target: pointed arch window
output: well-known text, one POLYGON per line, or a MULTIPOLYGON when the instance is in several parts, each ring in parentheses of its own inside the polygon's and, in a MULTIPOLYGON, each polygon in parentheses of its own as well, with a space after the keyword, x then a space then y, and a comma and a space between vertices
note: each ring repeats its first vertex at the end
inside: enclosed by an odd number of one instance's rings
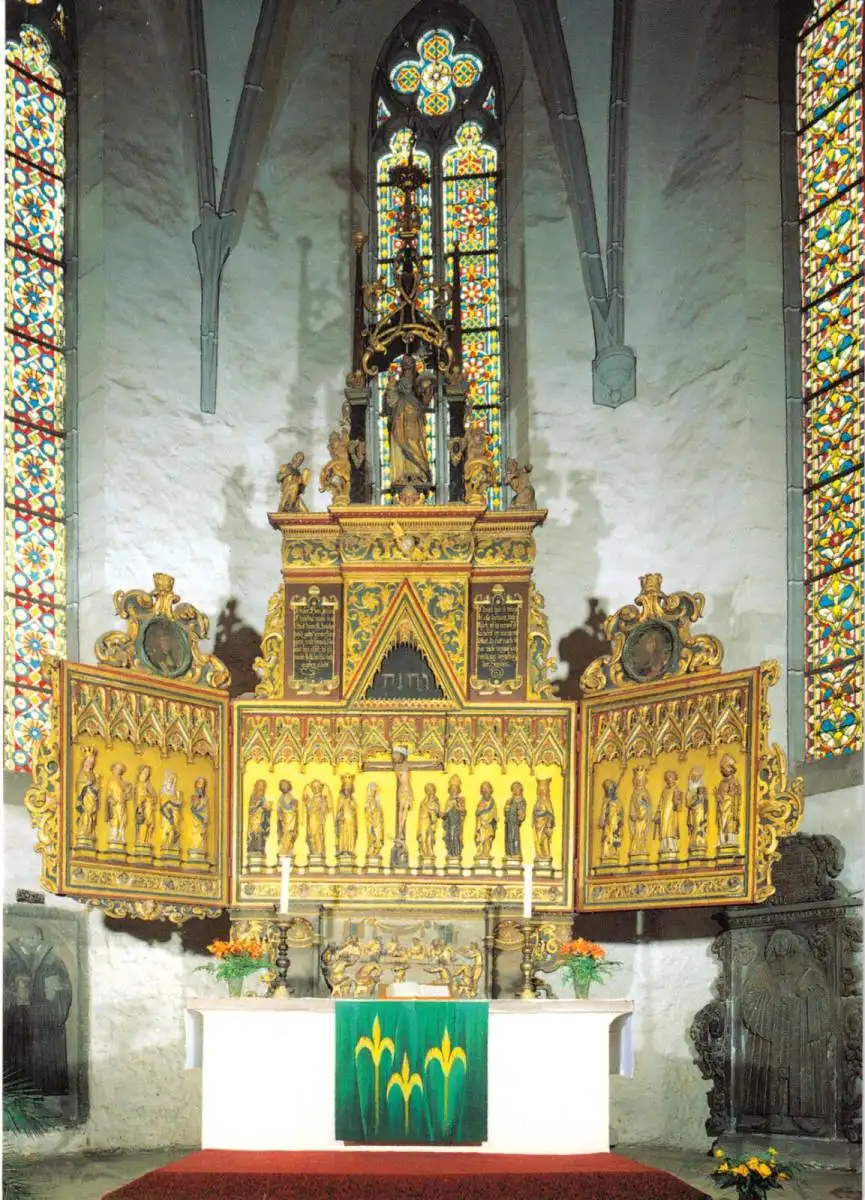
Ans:
MULTIPOLYGON (((503 148, 500 75, 491 43, 479 23, 462 9, 449 6, 447 20, 420 14, 403 22, 386 45, 375 72, 371 110, 373 204, 377 274, 392 282, 399 244, 395 219, 396 193, 387 180, 390 169, 412 157, 429 175, 430 182, 415 197, 423 218, 417 248, 431 277, 452 280, 454 247, 459 248, 461 309, 454 323, 467 382, 466 421, 482 421, 489 435, 497 480, 503 479, 505 406, 503 315, 501 285, 503 148)), ((387 426, 380 399, 377 426, 379 470, 376 492, 386 501, 391 480, 387 426)), ((427 435, 432 462, 438 440, 449 435, 442 418, 430 412, 427 435)), ((503 487, 490 487, 487 502, 492 509, 503 508, 503 487)))
POLYGON ((66 15, 60 5, 39 15, 46 28, 27 23, 6 44, 5 172, 6 306, 5 311, 4 558, 4 766, 13 770, 28 770, 35 746, 45 734, 49 694, 42 667, 43 654, 62 655, 66 653, 66 492, 64 455, 66 431, 65 326, 65 179, 66 95, 54 47, 66 37, 66 15))
POLYGON ((863 258, 863 173, 862 8, 860 0, 818 0, 800 34, 797 50, 797 137, 802 308, 802 379, 804 454, 805 759, 813 761, 862 751, 863 743, 863 258))

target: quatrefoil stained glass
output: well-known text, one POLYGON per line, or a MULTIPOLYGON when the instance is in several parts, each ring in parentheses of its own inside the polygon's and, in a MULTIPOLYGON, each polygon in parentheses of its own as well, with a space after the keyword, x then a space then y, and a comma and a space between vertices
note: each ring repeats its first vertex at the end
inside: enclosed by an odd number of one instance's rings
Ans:
POLYGON ((805 672, 806 758, 813 760, 861 751, 863 744, 863 347, 862 10, 859 0, 819 0, 801 35, 798 50, 798 127, 803 363, 805 590, 805 672))
POLYGON ((456 100, 455 89, 466 90, 472 88, 480 77, 483 67, 481 59, 470 51, 456 51, 456 38, 448 30, 436 28, 426 33, 417 41, 418 58, 401 60, 390 70, 390 81, 396 92, 405 95, 417 95, 416 104, 419 112, 428 117, 442 116, 453 110, 456 100))
POLYGON ((66 552, 64 466, 65 376, 64 345, 64 132, 66 108, 60 76, 52 61, 49 42, 38 29, 25 25, 18 38, 6 45, 5 174, 6 302, 5 361, 4 654, 5 767, 25 771, 47 724, 48 690, 41 663, 43 654, 62 655, 65 651, 66 552))

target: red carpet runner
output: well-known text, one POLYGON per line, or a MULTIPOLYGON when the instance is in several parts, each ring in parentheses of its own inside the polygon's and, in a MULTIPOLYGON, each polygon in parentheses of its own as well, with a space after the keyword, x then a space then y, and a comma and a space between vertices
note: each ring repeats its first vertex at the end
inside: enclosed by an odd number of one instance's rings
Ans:
POLYGON ((380 1151, 348 1152, 241 1152, 204 1149, 143 1176, 105 1195, 102 1200, 438 1200, 446 1197, 450 1200, 703 1200, 704 1194, 669 1174, 612 1154, 573 1156, 532 1156, 380 1151))

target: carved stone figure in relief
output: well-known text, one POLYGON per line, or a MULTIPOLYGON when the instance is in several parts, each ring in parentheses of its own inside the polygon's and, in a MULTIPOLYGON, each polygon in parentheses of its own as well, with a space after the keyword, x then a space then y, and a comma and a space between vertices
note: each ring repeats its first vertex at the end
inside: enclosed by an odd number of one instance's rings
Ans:
POLYGON ((705 857, 707 850, 709 794, 705 784, 703 768, 696 766, 691 769, 688 776, 685 801, 687 810, 687 822, 689 838, 689 855, 693 857, 705 857))
POLYGON ((448 792, 443 815, 443 823, 446 852, 449 859, 460 860, 463 852, 463 828, 467 811, 465 798, 462 793, 462 785, 459 775, 453 774, 450 779, 448 785, 448 792))
POLYGON ((618 783, 611 779, 606 779, 602 785, 604 799, 599 820, 600 840, 600 858, 602 863, 618 863, 624 828, 624 810, 618 796, 618 783))
POLYGON ((381 856, 384 838, 384 817, 380 797, 378 784, 373 781, 368 784, 364 808, 367 833, 367 857, 376 859, 381 856))
POLYGON ((660 840, 660 857, 673 859, 678 856, 680 838, 679 827, 679 816, 683 807, 683 796, 678 784, 678 773, 672 769, 664 772, 664 783, 654 821, 655 834, 660 840))
POLYGON ((552 861, 552 837, 555 826, 555 820, 550 791, 551 783, 550 779, 537 779, 537 796, 532 815, 532 824, 535 846, 535 861, 546 862, 552 861))
POLYGON ((338 856, 354 856, 358 832, 357 806, 354 794, 354 774, 347 774, 341 777, 341 786, 336 799, 334 821, 338 856))
POLYGON ((521 828, 527 814, 527 804, 522 783, 516 781, 511 786, 511 793, 506 803, 504 812, 505 826, 505 852, 507 857, 521 860, 521 828))
POLYGON ((127 805, 132 788, 124 779, 126 768, 124 763, 115 762, 111 765, 105 791, 109 843, 119 845, 125 844, 128 818, 127 805))
POLYGON ((327 817, 331 810, 331 798, 330 789, 320 780, 314 780, 304 789, 303 797, 306 813, 306 833, 308 850, 311 857, 323 859, 325 852, 325 838, 327 817))
POLYGON ((435 840, 436 824, 441 814, 435 783, 427 783, 424 788, 424 795, 419 808, 417 836, 419 854, 422 859, 433 859, 435 852, 435 840))
POLYGON ((301 495, 310 481, 310 469, 302 467, 305 457, 304 452, 297 452, 288 463, 283 465, 278 472, 277 481, 280 487, 279 512, 307 512, 308 508, 301 495))
POLYGON ((490 859, 493 844, 498 825, 498 816, 491 783, 485 780, 480 787, 480 797, 475 812, 475 836, 476 856, 475 861, 490 859))
POLYGON ((737 765, 731 754, 723 754, 720 759, 719 766, 722 778, 715 789, 716 809, 719 838, 719 853, 737 853, 740 849, 740 828, 742 791, 741 784, 736 775, 737 765))
POLYGON ((646 784, 647 770, 643 767, 634 767, 633 772, 633 785, 628 817, 630 837, 629 856, 630 861, 648 859, 649 844, 652 828, 652 804, 646 784))
POLYGON ((100 784, 95 770, 98 752, 95 748, 87 748, 77 778, 75 788, 75 827, 76 843, 92 844, 95 838, 97 821, 100 804, 100 784))
POLYGON ((825 974, 804 937, 783 928, 770 934, 762 962, 755 963, 743 984, 740 1011, 747 1034, 743 1051, 743 1115, 766 1117, 769 1131, 819 1132, 809 1124, 828 1118, 831 1087, 830 1035, 833 1028, 833 1006, 825 974))
POLYGON ((249 857, 261 858, 265 855, 271 820, 270 805, 267 795, 267 785, 266 780, 260 779, 255 782, 249 799, 247 821, 247 853, 249 857))
POLYGON ((516 458, 507 458, 504 483, 512 488, 514 494, 510 503, 510 509, 529 509, 533 510, 537 507, 534 487, 529 481, 529 476, 533 469, 531 465, 520 466, 516 458))
POLYGON ((278 852, 281 857, 293 856, 299 829, 299 806, 290 781, 284 779, 279 782, 279 796, 277 802, 277 824, 279 848, 278 852))
POLYGON ((426 415, 431 405, 433 380, 426 372, 419 376, 415 359, 410 355, 405 355, 400 361, 399 376, 387 384, 383 393, 388 419, 391 461, 391 480, 394 487, 405 484, 428 485, 432 479, 426 439, 426 415))
POLYGON ((207 782, 205 777, 196 777, 190 800, 189 843, 188 850, 190 859, 205 860, 207 856, 210 799, 207 793, 207 782))
POLYGON ((182 806, 182 796, 177 787, 177 776, 173 771, 165 770, 159 796, 160 828, 160 854, 164 857, 177 857, 179 842, 179 825, 182 806))
POLYGON ((152 846, 155 830, 157 803, 157 794, 151 778, 152 772, 150 765, 143 765, 139 768, 136 782, 134 811, 135 817, 135 842, 137 847, 146 849, 152 846))

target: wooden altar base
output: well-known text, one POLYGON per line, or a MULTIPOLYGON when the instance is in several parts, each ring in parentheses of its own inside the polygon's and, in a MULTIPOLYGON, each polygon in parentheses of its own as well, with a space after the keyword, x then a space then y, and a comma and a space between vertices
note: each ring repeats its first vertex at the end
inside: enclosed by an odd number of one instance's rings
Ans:
POLYGON ((241 1197, 266 1197, 270 1200, 436 1200, 458 1196, 463 1200, 609 1200, 704 1200, 705 1194, 665 1172, 610 1153, 570 1156, 491 1155, 469 1152, 425 1154, 422 1149, 411 1151, 306 1152, 201 1150, 149 1173, 105 1195, 102 1200, 237 1200, 241 1197))

